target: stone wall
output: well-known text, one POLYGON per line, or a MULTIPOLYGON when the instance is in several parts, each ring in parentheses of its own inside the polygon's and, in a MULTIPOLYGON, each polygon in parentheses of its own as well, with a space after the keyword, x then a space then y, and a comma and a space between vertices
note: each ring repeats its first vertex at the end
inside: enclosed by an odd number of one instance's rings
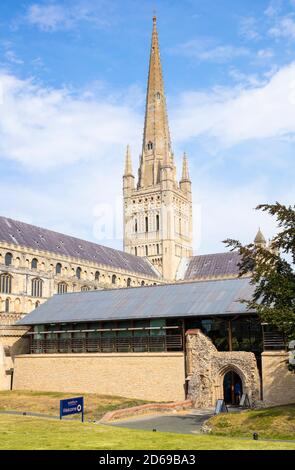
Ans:
POLYGON ((20 355, 15 358, 14 383, 14 389, 23 390, 52 391, 83 393, 83 392, 122 396, 153 401, 181 401, 185 399, 184 357, 183 353, 116 353, 110 354, 95 353, 91 354, 70 354, 20 355))
POLYGON ((12 377, 10 374, 13 369, 14 365, 14 359, 15 355, 20 354, 27 353, 29 349, 29 340, 23 337, 27 331, 27 328, 14 326, 0 326, 0 390, 10 390, 12 382, 12 377))
POLYGON ((254 406, 260 398, 260 380, 255 355, 249 352, 219 352, 215 347, 210 339, 199 330, 190 330, 186 332, 187 364, 187 372, 189 380, 188 387, 188 398, 192 400, 196 408, 209 408, 215 405, 217 399, 223 399, 224 395, 223 388, 223 382, 225 374, 230 371, 236 372, 242 380, 243 392, 248 394, 252 406, 254 406))
POLYGON ((262 354, 262 369, 263 391, 263 399, 266 404, 273 405, 295 403, 295 375, 294 371, 289 371, 287 365, 288 357, 288 353, 281 351, 267 351, 262 354))

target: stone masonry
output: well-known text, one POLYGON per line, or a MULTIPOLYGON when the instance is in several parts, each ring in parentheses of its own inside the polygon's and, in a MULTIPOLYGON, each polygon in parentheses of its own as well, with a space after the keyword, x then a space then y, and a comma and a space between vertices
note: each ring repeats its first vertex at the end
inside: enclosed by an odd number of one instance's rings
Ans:
POLYGON ((228 352, 219 352, 215 347, 209 338, 204 335, 201 330, 187 330, 186 337, 187 371, 189 384, 188 385, 188 398, 192 400, 195 408, 209 408, 215 405, 217 399, 223 399, 223 382, 225 374, 230 371, 236 372, 242 380, 243 392, 248 394, 252 406, 254 406, 260 398, 260 380, 255 355, 249 352, 238 352, 234 351, 228 352))

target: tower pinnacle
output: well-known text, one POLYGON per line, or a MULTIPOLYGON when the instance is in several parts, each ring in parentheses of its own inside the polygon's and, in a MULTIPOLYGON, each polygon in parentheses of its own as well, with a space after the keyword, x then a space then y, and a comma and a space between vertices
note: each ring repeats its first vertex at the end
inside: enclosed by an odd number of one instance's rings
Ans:
POLYGON ((259 226, 259 229, 254 240, 254 244, 256 245, 265 247, 267 242, 259 226))
POLYGON ((182 175, 181 182, 190 181, 189 173, 188 162, 187 158, 186 153, 184 153, 183 158, 182 175))
POLYGON ((125 162, 125 169, 124 176, 133 176, 132 167, 132 163, 131 156, 130 147, 131 146, 127 145, 126 155, 125 162))

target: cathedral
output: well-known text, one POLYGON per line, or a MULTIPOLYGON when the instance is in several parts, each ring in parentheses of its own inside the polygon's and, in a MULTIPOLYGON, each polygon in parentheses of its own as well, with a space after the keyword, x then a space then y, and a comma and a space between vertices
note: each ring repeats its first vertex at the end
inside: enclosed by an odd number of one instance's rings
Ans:
POLYGON ((178 182, 176 176, 176 170, 169 129, 161 63, 156 23, 154 16, 148 80, 142 151, 138 173, 138 178, 136 182, 133 174, 129 146, 127 150, 124 178, 124 250, 129 253, 146 257, 157 269, 165 280, 175 280, 176 272, 182 257, 188 258, 192 256, 192 201, 191 184, 186 155, 183 156, 182 179, 178 182))
MULTIPOLYGON (((60 294, 109 288, 135 287, 175 282, 233 278, 238 276, 238 255, 234 253, 224 253, 193 256, 192 213, 192 193, 187 156, 183 155, 182 175, 181 180, 177 182, 175 165, 169 129, 156 20, 154 16, 147 89, 142 151, 137 179, 133 174, 131 154, 131 149, 127 147, 123 180, 124 226, 124 251, 117 250, 2 216, 0 220, 0 324, 13 324, 55 294, 60 294)), ((259 233, 260 241, 266 244, 263 234, 259 233)))
MULTIPOLYGON (((250 299, 253 293, 250 274, 239 277, 239 254, 235 252, 200 255, 193 255, 192 216, 192 190, 187 156, 183 154, 182 175, 178 182, 169 128, 156 21, 154 16, 153 22, 142 149, 137 178, 133 173, 131 148, 127 147, 123 180, 124 252, 5 217, 0 217, 0 389, 31 390, 96 393, 156 401, 188 402, 197 408, 211 408, 219 398, 237 406, 234 390, 237 385, 252 407, 263 401, 268 404, 294 403, 295 375, 286 368, 287 354, 284 340, 260 321, 256 312, 248 309, 240 299, 250 299)), ((268 246, 260 228, 254 240, 255 245, 268 246)))

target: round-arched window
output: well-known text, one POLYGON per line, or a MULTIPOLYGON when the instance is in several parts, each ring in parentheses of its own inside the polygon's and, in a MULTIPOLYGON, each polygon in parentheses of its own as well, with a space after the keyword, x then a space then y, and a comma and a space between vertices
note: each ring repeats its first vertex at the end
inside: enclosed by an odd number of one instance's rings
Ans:
POLYGON ((12 264, 12 260, 13 258, 11 253, 6 253, 5 258, 5 264, 6 266, 10 266, 12 264))
POLYGON ((61 263, 57 263, 56 266, 56 273, 57 275, 61 274, 62 270, 62 266, 61 263))

